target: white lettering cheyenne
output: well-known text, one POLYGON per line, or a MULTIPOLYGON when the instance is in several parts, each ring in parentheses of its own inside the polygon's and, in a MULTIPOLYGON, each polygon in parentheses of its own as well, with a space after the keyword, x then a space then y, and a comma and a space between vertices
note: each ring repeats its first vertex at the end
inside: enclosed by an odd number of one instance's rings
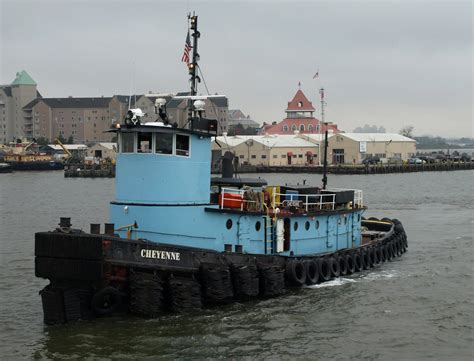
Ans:
POLYGON ((171 260, 180 261, 180 253, 178 252, 163 251, 157 250, 142 249, 140 253, 141 257, 143 258, 147 258, 165 260, 171 260))

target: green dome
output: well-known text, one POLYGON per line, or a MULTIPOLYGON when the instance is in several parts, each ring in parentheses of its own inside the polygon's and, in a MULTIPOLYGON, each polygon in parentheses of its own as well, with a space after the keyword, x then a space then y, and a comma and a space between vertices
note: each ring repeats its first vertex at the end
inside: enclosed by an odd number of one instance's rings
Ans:
POLYGON ((26 71, 22 70, 21 72, 17 72, 15 80, 13 81, 11 85, 37 85, 37 84, 26 71))

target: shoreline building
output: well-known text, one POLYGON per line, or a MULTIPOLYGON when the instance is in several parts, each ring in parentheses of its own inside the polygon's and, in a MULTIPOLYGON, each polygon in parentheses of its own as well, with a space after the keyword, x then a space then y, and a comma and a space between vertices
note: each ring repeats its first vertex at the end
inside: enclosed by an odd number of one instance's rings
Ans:
POLYGON ((0 85, 0 144, 6 144, 17 139, 21 139, 25 138, 29 139, 33 138, 33 120, 30 113, 24 111, 23 107, 35 99, 41 98, 41 94, 37 91, 37 84, 25 70, 16 73, 14 81, 8 85, 0 85))
POLYGON ((220 159, 226 151, 230 151, 234 153, 234 157, 238 159, 239 164, 274 166, 285 166, 289 165, 293 166, 314 165, 318 165, 319 144, 315 143, 315 139, 305 139, 305 137, 298 134, 292 134, 290 135, 285 135, 235 136, 229 136, 225 135, 217 137, 217 142, 212 142, 212 148, 215 161, 220 159), (221 153, 216 155, 214 152, 221 153))
POLYGON ((396 160, 401 161, 406 160, 416 154, 416 141, 412 139, 396 133, 340 133, 332 136, 328 140, 328 164, 360 164, 365 158, 374 156, 379 158, 383 163, 396 160))
POLYGON ((339 133, 340 131, 336 124, 326 122, 328 125, 323 125, 320 120, 314 117, 315 109, 311 101, 310 102, 299 86, 299 88, 292 100, 288 102, 288 106, 285 110, 286 116, 283 120, 278 123, 274 122, 273 124, 263 126, 259 134, 293 134, 296 130, 301 134, 315 134, 324 133, 327 127, 329 133, 339 133))
POLYGON ((29 118, 31 118, 34 125, 31 133, 31 137, 38 138, 45 138, 51 141, 58 137, 66 139, 72 136, 74 143, 85 143, 110 142, 113 138, 115 134, 106 132, 114 122, 120 121, 124 118, 128 108, 128 97, 124 96, 80 98, 75 98, 71 96, 67 98, 39 98, 32 101, 22 108, 29 118))

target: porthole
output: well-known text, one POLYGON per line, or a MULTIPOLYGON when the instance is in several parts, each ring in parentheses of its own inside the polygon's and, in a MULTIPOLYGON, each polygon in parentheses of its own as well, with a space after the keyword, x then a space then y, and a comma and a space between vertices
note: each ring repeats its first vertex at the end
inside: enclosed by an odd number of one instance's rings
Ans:
POLYGON ((231 229, 233 224, 232 219, 228 219, 226 223, 226 227, 227 229, 231 229))
POLYGON ((261 223, 262 222, 258 221, 255 223, 255 227, 256 231, 259 231, 261 228, 261 223))
POLYGON ((316 229, 319 229, 319 222, 320 221, 316 220, 315 225, 316 229))
POLYGON ((311 222, 307 221, 305 223, 305 229, 308 231, 310 227, 310 223, 311 222))
POLYGON ((294 231, 297 231, 298 227, 298 222, 294 222, 294 231))

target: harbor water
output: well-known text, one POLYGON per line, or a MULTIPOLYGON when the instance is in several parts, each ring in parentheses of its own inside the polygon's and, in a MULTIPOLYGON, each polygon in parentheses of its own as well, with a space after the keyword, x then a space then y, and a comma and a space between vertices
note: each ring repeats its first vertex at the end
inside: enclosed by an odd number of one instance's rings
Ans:
MULTIPOLYGON (((64 178, 62 171, 45 172, 16 172, 0 176, 0 359, 92 358, 97 359, 234 359, 409 360, 473 360, 474 294, 473 278, 474 184, 474 171, 437 172, 373 175, 329 176, 329 186, 363 189, 365 203, 370 207, 365 216, 399 218, 408 234, 409 249, 403 256, 374 269, 349 277, 339 278, 324 284, 293 291, 279 298, 240 303, 200 311, 192 314, 168 315, 155 319, 145 319, 131 316, 106 318, 55 326, 44 326, 39 292, 49 281, 34 277, 34 232, 55 229, 60 217, 71 217, 73 226, 88 231, 90 223, 103 223, 108 221, 108 202, 114 198, 114 179, 64 178)), ((262 174, 269 184, 292 183, 320 184, 321 174, 262 174)))

